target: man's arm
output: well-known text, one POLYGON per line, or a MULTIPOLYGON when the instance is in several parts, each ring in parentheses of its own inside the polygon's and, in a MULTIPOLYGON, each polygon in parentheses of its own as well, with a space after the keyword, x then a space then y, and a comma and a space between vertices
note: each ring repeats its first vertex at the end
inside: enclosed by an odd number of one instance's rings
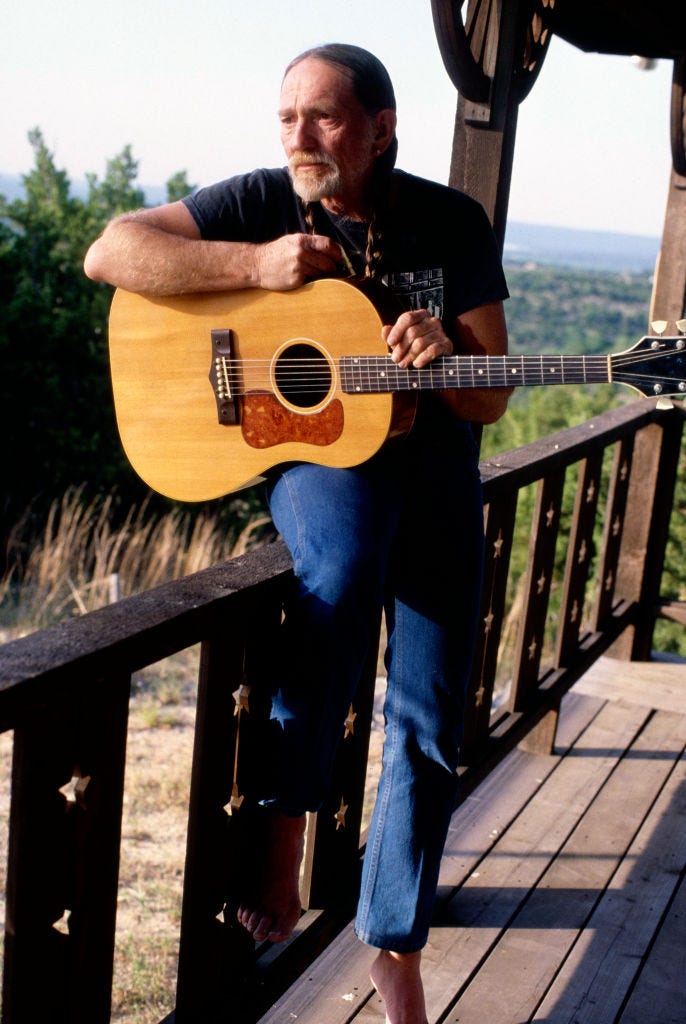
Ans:
MULTIPOLYGON (((456 345, 445 335, 441 321, 424 310, 409 311, 401 315, 394 325, 383 327, 383 336, 389 346, 393 360, 403 367, 413 365, 420 369, 439 356, 456 353, 470 355, 504 355, 507 351, 507 329, 502 301, 480 306, 457 317, 455 324, 456 345)), ((441 398, 458 418, 486 424, 494 422, 505 412, 512 388, 493 389, 459 389, 440 392, 441 398)))
MULTIPOLYGON (((476 355, 507 355, 508 339, 503 303, 495 302, 478 307, 459 316, 456 321, 457 344, 455 350, 457 354, 476 355)), ((493 423, 505 413, 512 388, 495 388, 491 389, 459 389, 441 394, 443 398, 457 417, 481 424, 493 423)))
POLYGON ((339 246, 324 236, 299 234, 287 235, 267 243, 204 241, 192 216, 183 202, 179 201, 162 206, 125 214, 113 220, 88 250, 84 264, 87 277, 135 292, 158 295, 166 295, 260 287, 276 290, 292 289, 315 277, 335 274, 340 256, 339 246))

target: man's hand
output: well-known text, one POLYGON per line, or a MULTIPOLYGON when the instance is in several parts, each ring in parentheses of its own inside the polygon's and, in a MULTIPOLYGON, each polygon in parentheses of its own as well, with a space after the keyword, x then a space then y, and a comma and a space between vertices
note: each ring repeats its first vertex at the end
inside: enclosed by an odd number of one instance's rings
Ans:
MULTIPOLYGON (((419 369, 428 365, 437 357, 454 354, 454 345, 444 332, 441 322, 424 309, 403 313, 394 324, 382 327, 382 336, 390 348, 392 360, 404 368, 412 365, 419 369)), ((507 333, 502 302, 495 302, 478 307, 461 315, 455 322, 455 335, 459 353, 467 355, 502 355, 507 353, 507 333)), ((440 397, 456 417, 481 423, 494 423, 505 411, 511 388, 441 390, 440 397)))
POLYGON ((425 309, 404 312, 393 325, 387 325, 382 328, 382 336, 389 347, 393 361, 403 368, 412 365, 420 369, 439 356, 449 355, 453 353, 453 344, 444 331, 440 320, 432 315, 425 309))
POLYGON ((340 247, 327 236, 301 234, 297 233, 283 236, 271 242, 259 244, 255 248, 255 258, 258 286, 264 289, 277 290, 290 290, 316 278, 339 276, 343 260, 340 247))

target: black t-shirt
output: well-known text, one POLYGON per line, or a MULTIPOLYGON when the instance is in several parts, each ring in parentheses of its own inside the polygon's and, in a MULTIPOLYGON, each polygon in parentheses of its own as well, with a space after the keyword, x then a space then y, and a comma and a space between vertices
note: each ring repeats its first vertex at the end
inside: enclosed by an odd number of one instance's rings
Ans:
MULTIPOLYGON (((460 191, 396 170, 393 174, 391 210, 383 241, 384 280, 405 308, 425 308, 442 319, 446 333, 451 334, 454 317, 481 305, 506 298, 508 294, 497 244, 489 222, 481 205, 460 191)), ((301 202, 292 189, 287 169, 260 169, 204 188, 184 200, 205 240, 265 242, 289 233, 308 231, 301 202)), ((367 225, 329 214, 321 204, 314 204, 316 232, 330 236, 344 248, 357 274, 363 273, 367 225)))

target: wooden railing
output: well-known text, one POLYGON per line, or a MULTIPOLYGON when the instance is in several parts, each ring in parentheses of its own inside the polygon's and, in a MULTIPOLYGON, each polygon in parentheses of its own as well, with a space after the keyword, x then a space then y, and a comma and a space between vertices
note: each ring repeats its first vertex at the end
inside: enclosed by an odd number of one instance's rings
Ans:
MULTIPOLYGON (((303 890, 306 912, 296 937, 283 947, 257 949, 233 920, 234 880, 241 875, 243 838, 254 828, 255 811, 241 795, 263 732, 265 696, 253 685, 262 654, 273 643, 291 570, 286 550, 278 542, 237 559, 9 644, 0 649, 0 729, 14 731, 2 1020, 7 1024, 41 1021, 98 1024, 109 1021, 130 680, 132 672, 197 643, 202 644, 176 997, 170 992, 170 1022, 255 1021, 351 916, 363 842, 362 808, 377 659, 371 659, 355 702, 355 726, 341 745, 329 801, 309 823, 303 890), (342 828, 340 805, 348 806, 342 828)), ((685 622, 683 605, 662 599, 660 585, 684 420, 683 410, 646 400, 634 403, 484 464, 487 552, 481 632, 469 698, 462 775, 463 798, 514 745, 524 742, 550 748, 560 697, 600 654, 610 649, 622 658, 649 658, 657 615, 685 622), (524 571, 517 580, 511 553, 529 543, 524 571)))

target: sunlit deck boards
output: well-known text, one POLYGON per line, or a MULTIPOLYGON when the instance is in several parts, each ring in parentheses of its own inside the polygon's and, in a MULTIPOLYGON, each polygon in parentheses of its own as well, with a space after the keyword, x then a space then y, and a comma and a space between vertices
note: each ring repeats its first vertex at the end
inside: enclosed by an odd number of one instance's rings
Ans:
MULTIPOLYGON (((436 921, 423 961, 429 1021, 456 1024, 612 1024, 684 1024, 686 1020, 686 763, 686 665, 643 666, 603 660, 564 700, 555 754, 549 756, 513 751, 455 814, 443 865, 436 921)), ((374 953, 356 942, 349 927, 262 1019, 263 1024, 372 1024, 385 1018, 367 977, 374 953)))

